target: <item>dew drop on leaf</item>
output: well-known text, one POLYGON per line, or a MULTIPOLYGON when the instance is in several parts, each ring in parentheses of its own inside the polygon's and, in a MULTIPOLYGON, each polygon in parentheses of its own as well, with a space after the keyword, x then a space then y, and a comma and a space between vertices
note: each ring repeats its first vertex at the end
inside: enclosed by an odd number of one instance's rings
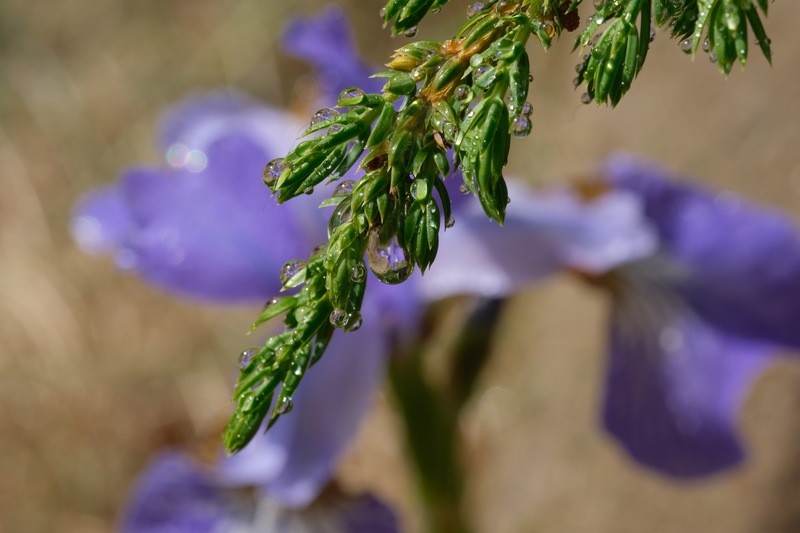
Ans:
POLYGON ((367 251, 368 264, 371 270, 380 281, 387 284, 398 284, 409 278, 414 269, 414 264, 410 261, 406 252, 399 244, 395 235, 387 242, 381 242, 378 230, 373 230, 369 236, 367 251))

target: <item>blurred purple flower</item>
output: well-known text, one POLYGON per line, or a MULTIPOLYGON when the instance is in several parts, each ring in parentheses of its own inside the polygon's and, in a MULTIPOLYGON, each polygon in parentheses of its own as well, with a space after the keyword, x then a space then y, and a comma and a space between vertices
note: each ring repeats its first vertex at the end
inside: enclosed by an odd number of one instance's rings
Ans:
POLYGON ((439 257, 421 285, 427 298, 441 296, 468 284, 475 272, 482 273, 472 288, 479 293, 503 293, 563 270, 574 271, 613 292, 606 394, 603 405, 603 420, 607 429, 637 461, 672 476, 689 478, 710 474, 739 463, 744 454, 735 429, 738 411, 753 379, 772 361, 771 354, 781 347, 800 347, 800 332, 795 323, 800 314, 800 234, 795 224, 780 213, 747 205, 728 193, 716 194, 683 184, 652 165, 619 156, 605 166, 610 190, 588 201, 567 190, 534 195, 524 190, 512 190, 506 225, 501 230, 490 223, 476 210, 466 213, 443 241, 439 257))
POLYGON ((659 235, 659 253, 646 261, 628 265, 612 273, 616 305, 612 317, 607 392, 604 404, 604 423, 635 459, 677 477, 692 477, 710 474, 740 462, 744 454, 736 432, 737 413, 753 379, 772 361, 772 354, 781 347, 800 348, 800 334, 795 324, 800 314, 800 233, 795 222, 775 211, 748 205, 729 193, 715 193, 681 183, 656 166, 627 157, 616 157, 607 163, 605 173, 614 188, 640 196, 645 214, 659 235))
MULTIPOLYGON (((115 184, 91 193, 77 204, 72 223, 73 237, 89 253, 113 252, 117 265, 170 292, 209 301, 237 303, 266 300, 281 290, 277 275, 285 261, 309 255, 314 246, 326 240, 327 212, 316 207, 330 190, 319 186, 316 193, 278 206, 260 179, 265 162, 289 152, 302 125, 284 112, 263 106, 240 94, 224 91, 193 97, 165 112, 160 138, 167 166, 131 169, 115 184)), ((375 287, 364 302, 364 316, 378 315, 358 331, 333 338, 326 356, 306 378, 295 396, 295 413, 265 435, 260 435, 238 456, 221 459, 216 483, 230 487, 255 486, 281 505, 300 508, 311 504, 330 479, 336 463, 369 405, 369 397, 382 379, 389 343, 415 326, 420 306, 402 290, 375 287)), ((302 52, 312 45, 332 51, 348 41, 342 16, 331 10, 320 17, 295 24, 286 44, 302 52)), ((349 83, 360 83, 366 72, 351 52, 336 69, 342 75, 360 76, 349 83)))
POLYGON ((369 78, 377 70, 361 59, 354 45, 347 17, 340 6, 332 6, 313 18, 297 18, 290 22, 285 30, 282 42, 285 50, 291 55, 309 62, 315 69, 324 98, 328 105, 336 102, 339 94, 344 88, 355 85, 367 92, 379 92, 384 83, 383 79, 369 78))
POLYGON ((254 533, 267 531, 277 533, 303 533, 311 531, 329 531, 333 533, 394 533, 400 531, 396 515, 384 504, 369 494, 349 496, 332 489, 303 511, 290 510, 248 487, 227 488, 215 469, 204 466, 182 453, 166 452, 153 461, 139 479, 134 494, 122 516, 120 530, 124 533, 254 533))

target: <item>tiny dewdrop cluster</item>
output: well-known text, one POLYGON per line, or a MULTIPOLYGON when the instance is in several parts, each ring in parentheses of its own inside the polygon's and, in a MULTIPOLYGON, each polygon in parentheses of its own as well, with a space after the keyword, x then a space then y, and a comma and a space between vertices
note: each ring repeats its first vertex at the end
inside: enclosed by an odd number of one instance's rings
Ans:
MULTIPOLYGON (((270 160, 263 169, 263 181, 280 203, 319 191, 333 190, 320 207, 331 208, 326 239, 308 258, 292 260, 279 272, 284 294, 264 309, 255 326, 284 315, 285 331, 270 338, 252 357, 253 362, 242 370, 236 393, 237 408, 224 434, 227 448, 237 452, 251 439, 269 413, 269 426, 277 421, 307 370, 321 358, 335 330, 355 331, 363 324, 361 309, 370 271, 380 283, 404 283, 417 269, 423 274, 436 259, 441 231, 453 226, 451 190, 475 197, 488 218, 502 225, 510 198, 504 175, 512 139, 530 135, 534 106, 527 97, 533 80, 527 46, 531 38, 547 50, 557 36, 580 27, 579 0, 486 0, 469 4, 466 22, 451 39, 414 41, 397 48, 384 70, 371 76, 385 82, 381 90, 373 93, 356 86, 344 87, 334 105, 321 108, 312 116, 298 143, 286 156, 270 160), (451 185, 460 173, 461 184, 451 185)), ((586 51, 576 70, 575 87, 585 86, 581 102, 617 105, 641 69, 657 27, 667 28, 683 49, 694 53, 703 39, 722 70, 727 73, 735 60, 746 61, 748 27, 755 33, 767 58, 771 56, 758 11, 767 12, 766 0, 751 2, 707 0, 598 0, 574 46, 586 51)), ((414 37, 425 14, 438 11, 447 0, 389 0, 379 14, 394 36, 414 37)))

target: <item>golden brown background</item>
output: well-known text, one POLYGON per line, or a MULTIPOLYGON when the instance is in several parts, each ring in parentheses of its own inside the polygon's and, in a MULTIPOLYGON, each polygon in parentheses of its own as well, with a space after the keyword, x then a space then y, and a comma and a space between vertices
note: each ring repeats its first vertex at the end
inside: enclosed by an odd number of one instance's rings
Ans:
MULTIPOLYGON (((111 261, 83 256, 67 235, 70 208, 81 192, 110 181, 128 164, 160 162, 154 143, 158 110, 197 89, 233 85, 277 106, 291 102, 302 65, 281 54, 274 45, 288 10, 310 13, 327 2, 260 0, 1 0, 0 11, 0 531, 94 532, 111 530, 132 479, 157 449, 212 434, 228 411, 228 387, 235 375, 234 355, 246 342, 242 336, 255 310, 201 307, 163 295, 135 278, 116 271, 111 261)), ((751 450, 750 462, 735 471, 696 483, 675 483, 634 466, 596 424, 602 370, 605 303, 601 296, 566 278, 534 288, 516 298, 507 309, 491 363, 462 423, 468 442, 465 459, 472 477, 468 491, 469 513, 480 532, 800 532, 800 364, 790 360, 768 371, 746 403, 742 425, 751 450)), ((645 71, 616 111, 581 105, 571 85, 577 56, 569 56, 571 35, 548 52, 533 53, 534 133, 514 146, 509 172, 537 183, 584 174, 605 155, 618 150, 635 151, 732 193, 800 214, 800 44, 800 1, 780 0, 772 5, 767 25, 775 51, 773 68, 754 51, 746 71, 736 68, 727 82, 703 56, 692 63, 665 34, 656 38, 645 71)), ((420 523, 394 420, 383 393, 343 465, 346 485, 373 488, 399 507, 409 531, 420 523)), ((345 3, 365 57, 378 64, 401 40, 390 40, 376 23, 380 0, 351 0, 345 3)), ((466 2, 455 0, 424 23, 418 37, 446 38, 460 22, 466 2)))

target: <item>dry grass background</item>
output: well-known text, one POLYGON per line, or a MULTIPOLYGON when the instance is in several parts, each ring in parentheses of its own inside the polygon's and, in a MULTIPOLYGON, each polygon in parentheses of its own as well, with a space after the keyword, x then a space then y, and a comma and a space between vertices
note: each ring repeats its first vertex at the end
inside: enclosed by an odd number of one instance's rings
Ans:
MULTIPOLYGON (((81 192, 111 180, 128 164, 159 161, 153 145, 157 111, 194 89, 234 85, 278 106, 290 102, 299 65, 276 52, 275 40, 288 9, 310 12, 324 4, 321 0, 285 2, 265 0, 72 0, 68 2, 3 1, 0 5, 0 448, 0 531, 96 532, 110 530, 133 477, 157 449, 212 434, 226 414, 233 359, 253 310, 200 307, 171 298, 115 270, 109 261, 83 256, 70 241, 67 230, 70 207, 81 192)), ((602 297, 567 279, 534 288, 510 302, 491 364, 462 423, 469 442, 464 456, 473 478, 469 488, 469 509, 480 532, 800 532, 800 365, 789 360, 768 371, 748 399, 741 424, 750 444, 751 460, 739 469, 702 482, 680 485, 633 466, 598 428, 595 417, 600 390, 605 303, 602 297)), ((617 111, 581 106, 571 84, 576 57, 568 57, 568 42, 534 57, 535 134, 515 146, 509 172, 537 183, 586 173, 601 158, 614 150, 633 150, 737 195, 800 213, 800 42, 793 36, 800 14, 798 1, 776 1, 768 25, 776 52, 773 69, 755 53, 748 68, 725 81, 703 57, 693 63, 662 35, 657 36, 646 71, 617 111)), ((348 486, 373 488, 400 507, 411 531, 419 521, 392 414, 383 394, 345 461, 342 474, 348 486)), ((396 44, 375 26, 380 0, 351 0, 345 5, 355 21, 358 41, 368 58, 379 63, 396 44)), ((456 0, 422 27, 421 37, 444 38, 455 28, 464 2, 456 0)))

